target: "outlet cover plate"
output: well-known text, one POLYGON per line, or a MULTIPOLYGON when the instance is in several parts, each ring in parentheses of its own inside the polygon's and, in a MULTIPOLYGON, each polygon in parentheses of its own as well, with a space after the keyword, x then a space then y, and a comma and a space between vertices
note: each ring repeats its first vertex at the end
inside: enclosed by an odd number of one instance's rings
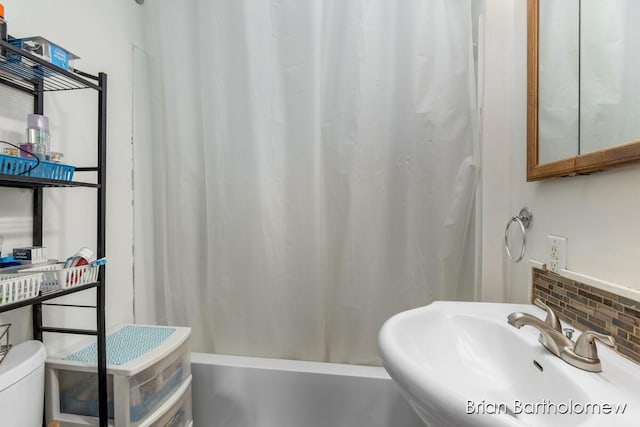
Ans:
POLYGON ((557 273, 561 270, 566 268, 567 237, 549 235, 547 241, 547 269, 553 272, 557 273))

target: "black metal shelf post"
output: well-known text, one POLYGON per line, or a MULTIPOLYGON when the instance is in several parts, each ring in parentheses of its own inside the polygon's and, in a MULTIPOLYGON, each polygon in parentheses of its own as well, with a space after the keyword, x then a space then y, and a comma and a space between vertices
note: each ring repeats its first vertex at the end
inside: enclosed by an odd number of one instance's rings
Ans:
MULTIPOLYGON (((64 181, 0 174, 0 186, 33 189, 33 246, 41 246, 43 242, 43 207, 44 187, 84 187, 95 188, 97 193, 97 258, 106 257, 106 184, 107 102, 107 76, 104 72, 95 76, 79 71, 72 72, 64 70, 10 44, 0 40, 0 45, 4 50, 16 55, 12 60, 0 57, 0 83, 18 90, 32 96, 34 100, 34 114, 44 114, 44 93, 48 91, 83 89, 92 89, 98 92, 97 166, 75 168, 80 172, 96 172, 96 183, 64 181)), ((0 313, 26 306, 32 306, 33 338, 42 341, 44 333, 60 333, 96 336, 97 341, 98 361, 97 365, 99 400, 99 427, 107 427, 108 423, 105 298, 105 269, 101 268, 97 282, 71 288, 42 292, 35 298, 1 306, 0 313), (88 306, 57 304, 43 304, 45 301, 96 287, 96 306, 90 306, 96 310, 96 330, 45 327, 42 322, 42 305, 52 305, 87 308, 88 306)))
MULTIPOLYGON (((106 255, 106 141, 107 135, 106 131, 107 111, 107 74, 99 73, 99 85, 101 89, 98 94, 99 101, 98 110, 98 169, 97 210, 98 214, 97 229, 97 246, 98 260, 106 255)), ((101 268, 99 274, 97 296, 97 337, 98 369, 99 408, 100 427, 107 427, 108 413, 107 390, 106 348, 105 289, 105 268, 101 268)))

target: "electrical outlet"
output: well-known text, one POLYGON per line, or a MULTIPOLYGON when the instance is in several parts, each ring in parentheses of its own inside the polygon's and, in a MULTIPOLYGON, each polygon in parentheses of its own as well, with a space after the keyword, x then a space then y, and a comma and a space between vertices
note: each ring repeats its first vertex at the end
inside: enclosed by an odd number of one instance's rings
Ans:
POLYGON ((560 270, 566 269, 566 260, 567 242, 567 238, 550 235, 548 237, 548 248, 547 269, 558 274, 560 270))

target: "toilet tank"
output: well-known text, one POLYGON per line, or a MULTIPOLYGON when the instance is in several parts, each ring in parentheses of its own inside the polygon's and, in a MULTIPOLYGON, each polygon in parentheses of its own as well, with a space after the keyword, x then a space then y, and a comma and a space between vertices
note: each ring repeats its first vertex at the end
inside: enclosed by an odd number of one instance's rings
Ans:
POLYGON ((0 365, 0 414, 2 427, 41 427, 43 420, 44 386, 44 363, 47 355, 43 344, 38 341, 26 341, 12 347, 0 365))

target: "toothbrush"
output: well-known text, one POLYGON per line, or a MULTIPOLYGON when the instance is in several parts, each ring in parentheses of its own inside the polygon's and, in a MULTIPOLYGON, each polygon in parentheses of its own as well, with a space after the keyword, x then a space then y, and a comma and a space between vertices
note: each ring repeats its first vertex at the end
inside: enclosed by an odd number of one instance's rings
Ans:
POLYGON ((90 267, 94 267, 103 265, 107 264, 107 258, 105 257, 98 259, 90 263, 90 267))

